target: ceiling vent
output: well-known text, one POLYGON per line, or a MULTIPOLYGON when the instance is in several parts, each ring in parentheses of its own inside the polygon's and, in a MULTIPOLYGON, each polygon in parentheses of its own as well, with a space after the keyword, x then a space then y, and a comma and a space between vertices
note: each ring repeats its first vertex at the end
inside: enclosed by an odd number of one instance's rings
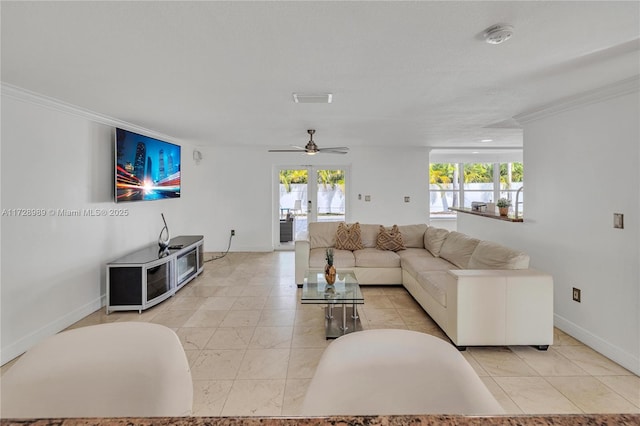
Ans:
POLYGON ((293 93, 293 99, 295 103, 332 103, 332 94, 330 93, 313 94, 293 93))
POLYGON ((486 29, 484 33, 484 38, 487 43, 492 44, 500 44, 506 41, 511 38, 514 32, 513 26, 504 24, 497 24, 486 29))

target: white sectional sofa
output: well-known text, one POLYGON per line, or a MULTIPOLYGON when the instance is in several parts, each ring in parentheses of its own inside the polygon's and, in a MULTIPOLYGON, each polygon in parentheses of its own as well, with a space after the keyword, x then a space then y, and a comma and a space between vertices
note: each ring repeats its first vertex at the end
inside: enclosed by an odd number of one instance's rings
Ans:
POLYGON ((296 283, 301 286, 308 271, 322 271, 326 263, 325 254, 327 248, 334 248, 334 264, 338 270, 354 270, 360 285, 403 285, 434 321, 438 324, 457 347, 462 350, 469 346, 512 345, 532 345, 544 350, 553 342, 553 280, 550 275, 529 268, 529 255, 491 242, 478 240, 463 234, 421 224, 398 226, 406 249, 396 251, 376 249, 376 239, 381 226, 377 224, 360 224, 362 249, 354 250, 335 249, 338 222, 309 223, 309 232, 298 236, 295 242, 295 267, 296 283))

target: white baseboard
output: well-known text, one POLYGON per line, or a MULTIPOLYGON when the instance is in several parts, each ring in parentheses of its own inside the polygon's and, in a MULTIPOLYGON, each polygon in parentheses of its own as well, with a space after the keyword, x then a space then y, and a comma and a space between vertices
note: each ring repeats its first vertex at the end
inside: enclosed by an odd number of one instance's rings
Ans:
POLYGON ((104 306, 106 301, 106 296, 103 295, 75 310, 51 322, 45 326, 26 336, 25 336, 1 349, 0 354, 0 364, 3 365, 20 355, 44 339, 61 331, 104 306))
POLYGON ((625 368, 637 375, 640 375, 640 357, 634 355, 606 341, 574 323, 561 316, 554 314, 554 325, 559 329, 568 334, 625 368))

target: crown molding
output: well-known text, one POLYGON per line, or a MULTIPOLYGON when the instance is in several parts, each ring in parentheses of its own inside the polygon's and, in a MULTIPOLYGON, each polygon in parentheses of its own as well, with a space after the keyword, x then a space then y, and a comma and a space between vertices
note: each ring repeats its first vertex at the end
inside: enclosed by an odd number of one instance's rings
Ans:
POLYGON ((181 144, 181 141, 164 134, 121 120, 70 104, 63 101, 3 82, 1 82, 1 93, 2 97, 7 97, 40 106, 60 112, 89 120, 89 121, 113 127, 124 129, 155 138, 181 144))
POLYGON ((640 91, 640 76, 637 75, 630 78, 626 79, 598 88, 552 102, 541 107, 524 112, 513 117, 518 123, 523 124, 537 120, 586 105, 629 94, 640 91))

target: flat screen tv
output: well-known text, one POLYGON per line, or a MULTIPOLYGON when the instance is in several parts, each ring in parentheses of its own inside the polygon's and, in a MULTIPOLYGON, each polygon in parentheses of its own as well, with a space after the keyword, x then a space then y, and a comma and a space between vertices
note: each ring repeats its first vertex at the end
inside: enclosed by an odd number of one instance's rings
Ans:
POLYGON ((154 200, 180 197, 181 185, 181 146, 142 135, 129 131, 117 128, 115 134, 115 202, 154 200))

